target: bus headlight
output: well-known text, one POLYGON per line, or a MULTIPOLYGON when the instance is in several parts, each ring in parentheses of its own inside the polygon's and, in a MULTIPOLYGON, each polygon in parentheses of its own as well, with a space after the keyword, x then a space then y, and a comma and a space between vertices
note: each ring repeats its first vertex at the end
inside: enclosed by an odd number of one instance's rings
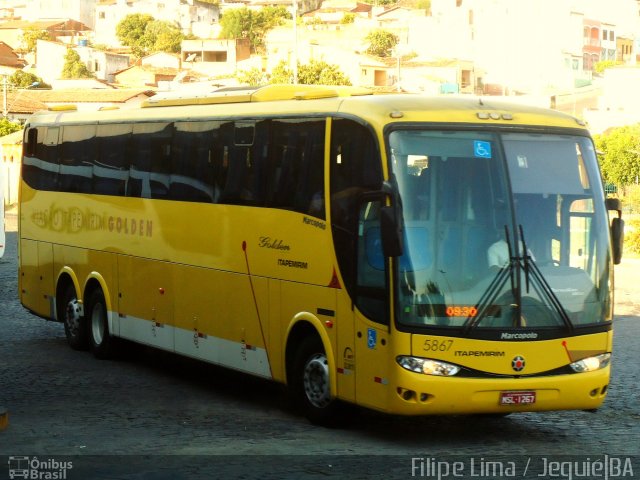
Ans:
POLYGON ((443 376, 451 376, 456 375, 459 371, 461 367, 451 364, 442 361, 409 356, 399 356, 395 359, 399 365, 408 370, 414 372, 428 375, 443 376))
POLYGON ((573 370, 578 373, 595 371, 606 367, 610 363, 611 355, 610 353, 606 353, 591 357, 590 357, 571 363, 570 365, 573 370))

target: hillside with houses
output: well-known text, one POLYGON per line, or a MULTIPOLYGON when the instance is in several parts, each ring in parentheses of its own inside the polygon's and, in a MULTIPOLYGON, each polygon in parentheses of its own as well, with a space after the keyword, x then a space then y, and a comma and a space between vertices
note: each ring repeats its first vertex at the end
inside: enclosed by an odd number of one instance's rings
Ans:
MULTIPOLYGON (((256 68, 267 76, 282 62, 288 65, 320 60, 336 65, 354 85, 435 94, 443 93, 522 94, 548 96, 592 85, 597 62, 608 61, 631 67, 636 65, 640 51, 640 1, 622 0, 607 2, 567 0, 514 1, 510 0, 433 0, 420 3, 402 2, 376 5, 350 0, 305 1, 297 5, 298 24, 289 21, 266 32, 263 51, 254 52, 247 38, 221 38, 220 20, 233 8, 259 10, 267 6, 293 6, 290 2, 262 0, 211 3, 197 0, 47 0, 28 1, 5 0, 0 3, 0 74, 7 76, 20 69, 31 72, 56 90, 92 89, 95 94, 87 108, 97 108, 115 100, 109 90, 126 89, 132 94, 127 101, 117 100, 125 105, 145 92, 191 88, 210 88, 237 85, 238 73, 256 68), (131 14, 145 14, 176 25, 185 36, 178 53, 152 52, 139 59, 118 40, 116 25, 131 14), (74 49, 94 77, 90 80, 62 80, 62 68, 67 50, 74 49), (375 56, 368 51, 367 34, 380 29, 393 33, 398 42, 387 56, 375 56), (47 39, 38 39, 32 52, 24 47, 24 33, 30 30, 46 31, 47 39)), ((19 92, 21 111, 7 112, 9 118, 23 118, 25 99, 47 103, 65 103, 64 97, 34 90, 19 92)))
MULTIPOLYGON (((639 95, 628 95, 630 89, 637 89, 640 54, 640 0, 535 0, 405 0, 368 3, 356 0, 304 0, 297 2, 278 0, 0 0, 0 73, 3 77, 3 119, 21 123, 39 109, 72 104, 81 110, 135 107, 158 92, 179 91, 209 92, 222 87, 237 86, 246 72, 257 72, 260 81, 269 81, 280 68, 292 69, 314 62, 325 62, 340 72, 353 85, 384 91, 415 92, 436 95, 450 94, 509 95, 512 99, 563 110, 586 119, 599 130, 640 120, 639 95), (183 38, 174 52, 148 50, 142 56, 120 41, 118 25, 130 15, 146 15, 177 28, 183 38), (263 31, 259 49, 251 43, 251 31, 234 38, 224 34, 223 19, 239 9, 256 13, 268 8, 283 8, 297 18, 295 24, 290 18, 263 31), (73 51, 90 78, 66 78, 63 71, 68 52, 73 51), (396 42, 381 54, 372 54, 372 32, 387 32, 396 42), (28 72, 40 80, 28 86, 16 87, 8 80, 17 72, 28 72), (602 72, 601 65, 612 67, 602 72)), ((11 145, 3 145, 2 161, 6 166, 11 145)))

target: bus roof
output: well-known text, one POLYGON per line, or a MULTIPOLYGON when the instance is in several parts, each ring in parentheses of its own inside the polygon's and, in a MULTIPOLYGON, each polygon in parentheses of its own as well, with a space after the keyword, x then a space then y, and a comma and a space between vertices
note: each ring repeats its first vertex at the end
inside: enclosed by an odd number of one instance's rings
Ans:
POLYGON ((204 120, 210 118, 257 118, 269 115, 288 116, 311 115, 315 116, 342 115, 356 116, 378 127, 395 122, 467 123, 467 124, 490 123, 508 125, 527 125, 545 127, 586 128, 584 122, 566 114, 548 109, 511 102, 502 97, 480 97, 460 95, 432 96, 417 94, 374 94, 365 88, 305 85, 270 85, 265 87, 223 89, 204 94, 160 94, 144 102, 140 108, 124 109, 107 109, 100 111, 43 111, 35 113, 29 120, 30 125, 55 123, 66 124, 95 124, 128 121, 204 120))

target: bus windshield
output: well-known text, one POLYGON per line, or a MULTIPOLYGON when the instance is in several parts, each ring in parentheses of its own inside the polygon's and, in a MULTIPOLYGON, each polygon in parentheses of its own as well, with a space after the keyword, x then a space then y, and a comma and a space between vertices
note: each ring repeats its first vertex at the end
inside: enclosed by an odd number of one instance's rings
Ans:
POLYGON ((606 323, 611 320, 611 293, 607 217, 601 199, 603 195, 593 143, 588 137, 554 134, 407 129, 390 131, 388 137, 391 166, 400 192, 404 222, 404 253, 397 261, 397 292, 399 323, 405 327, 443 327, 468 331, 492 328, 509 329, 563 328, 570 329, 606 323))

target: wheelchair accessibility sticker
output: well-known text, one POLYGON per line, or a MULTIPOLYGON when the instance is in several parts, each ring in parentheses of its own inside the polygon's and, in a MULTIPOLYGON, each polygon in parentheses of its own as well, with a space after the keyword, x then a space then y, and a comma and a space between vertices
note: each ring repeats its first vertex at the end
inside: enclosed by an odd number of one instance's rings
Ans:
POLYGON ((367 333, 367 345, 369 349, 373 349, 376 347, 377 341, 377 333, 376 329, 368 328, 367 333))
POLYGON ((482 158, 492 158, 492 154, 491 143, 486 141, 480 141, 476 140, 474 143, 474 153, 475 157, 482 158))

